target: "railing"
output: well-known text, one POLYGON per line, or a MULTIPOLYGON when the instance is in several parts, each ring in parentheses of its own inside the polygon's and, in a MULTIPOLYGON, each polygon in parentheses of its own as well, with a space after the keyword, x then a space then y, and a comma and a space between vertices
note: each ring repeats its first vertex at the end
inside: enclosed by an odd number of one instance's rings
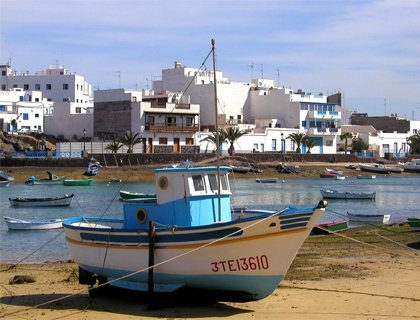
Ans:
POLYGON ((49 157, 58 158, 81 158, 82 156, 82 151, 62 152, 55 151, 51 152, 45 151, 26 151, 24 152, 14 152, 9 154, 10 157, 15 158, 45 158, 49 157))
POLYGON ((369 151, 363 151, 361 152, 356 152, 357 157, 368 158, 373 158, 373 152, 369 151))
POLYGON ((199 130, 199 126, 197 124, 193 125, 183 124, 146 124, 145 129, 150 131, 167 132, 196 132, 199 130))

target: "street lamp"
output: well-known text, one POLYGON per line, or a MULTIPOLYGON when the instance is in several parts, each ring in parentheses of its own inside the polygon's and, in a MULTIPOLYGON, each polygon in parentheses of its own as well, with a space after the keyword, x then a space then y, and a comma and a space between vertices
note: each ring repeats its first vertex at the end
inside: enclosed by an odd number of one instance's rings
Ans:
POLYGON ((86 138, 85 140, 86 136, 86 129, 83 129, 83 150, 86 151, 85 146, 86 138))

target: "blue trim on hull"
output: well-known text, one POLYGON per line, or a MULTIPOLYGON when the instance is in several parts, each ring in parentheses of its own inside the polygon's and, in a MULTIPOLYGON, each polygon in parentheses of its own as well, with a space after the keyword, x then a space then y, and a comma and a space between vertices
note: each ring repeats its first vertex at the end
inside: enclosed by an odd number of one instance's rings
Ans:
MULTIPOLYGON (((157 284, 173 285, 174 290, 179 288, 181 284, 188 288, 207 290, 230 291, 246 294, 250 300, 259 300, 271 294, 279 285, 283 281, 284 275, 272 276, 232 275, 182 275, 154 273, 154 282, 157 284)), ((104 269, 100 267, 93 267, 81 265, 83 269, 103 277, 117 279, 129 274, 129 272, 120 270, 110 269, 104 269)), ((141 284, 137 288, 147 288, 148 276, 148 272, 144 272, 135 274, 123 280, 141 284)))

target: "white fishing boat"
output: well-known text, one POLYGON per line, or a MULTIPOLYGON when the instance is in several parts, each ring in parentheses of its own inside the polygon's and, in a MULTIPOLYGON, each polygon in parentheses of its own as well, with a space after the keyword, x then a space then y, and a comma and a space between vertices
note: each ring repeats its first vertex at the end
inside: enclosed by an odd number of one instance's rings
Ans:
POLYGON ((359 167, 361 171, 371 172, 378 173, 388 174, 392 172, 393 173, 402 173, 403 169, 401 167, 395 166, 387 166, 380 164, 368 165, 360 164, 359 167))
POLYGON ((367 199, 374 200, 376 196, 376 192, 359 192, 339 191, 331 189, 320 189, 321 193, 324 199, 367 199))
POLYGON ((404 172, 407 172, 420 173, 420 159, 414 159, 406 163, 404 163, 403 168, 404 172))
POLYGON ((15 218, 4 216, 4 220, 9 230, 45 230, 62 228, 62 220, 60 219, 44 220, 23 220, 15 218))
POLYGON ((376 179, 376 175, 357 175, 357 179, 376 179))
POLYGON ((348 218, 349 216, 350 221, 358 223, 369 223, 388 224, 390 221, 391 214, 359 214, 347 212, 348 218))
MULTIPOLYGON (((222 300, 258 300, 270 295, 280 284, 299 249, 324 212, 326 204, 325 200, 308 208, 296 208, 286 207, 269 210, 243 209, 232 210, 230 182, 228 178, 232 167, 224 166, 193 167, 187 165, 175 167, 155 169, 156 199, 123 203, 123 219, 90 217, 87 212, 80 217, 66 219, 63 224, 72 259, 79 265, 79 283, 93 285, 97 281, 112 286, 152 293, 157 292, 173 292, 179 289, 210 292, 214 290, 222 300)), ((219 161, 218 149, 216 154, 219 161)))
POLYGON ((0 187, 9 187, 10 184, 14 181, 14 177, 1 170, 0 171, 0 187))
POLYGON ((19 207, 61 207, 70 206, 72 200, 74 196, 74 194, 67 195, 62 196, 53 197, 35 198, 23 198, 25 197, 9 198, 10 206, 19 207))

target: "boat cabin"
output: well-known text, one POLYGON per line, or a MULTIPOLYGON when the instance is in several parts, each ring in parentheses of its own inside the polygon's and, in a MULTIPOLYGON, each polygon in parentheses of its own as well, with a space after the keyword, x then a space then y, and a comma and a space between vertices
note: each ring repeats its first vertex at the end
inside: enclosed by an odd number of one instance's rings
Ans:
POLYGON ((210 166, 208 167, 182 167, 155 169, 156 191, 156 198, 152 198, 138 199, 134 202, 128 202, 124 203, 124 221, 126 229, 148 228, 150 220, 154 221, 159 227, 166 226, 189 227, 200 226, 220 222, 226 222, 231 221, 231 204, 230 200, 231 192, 228 177, 231 167, 224 166, 219 168, 220 178, 220 198, 218 192, 217 167, 210 166), (220 201, 220 215, 219 212, 219 199, 220 201))

